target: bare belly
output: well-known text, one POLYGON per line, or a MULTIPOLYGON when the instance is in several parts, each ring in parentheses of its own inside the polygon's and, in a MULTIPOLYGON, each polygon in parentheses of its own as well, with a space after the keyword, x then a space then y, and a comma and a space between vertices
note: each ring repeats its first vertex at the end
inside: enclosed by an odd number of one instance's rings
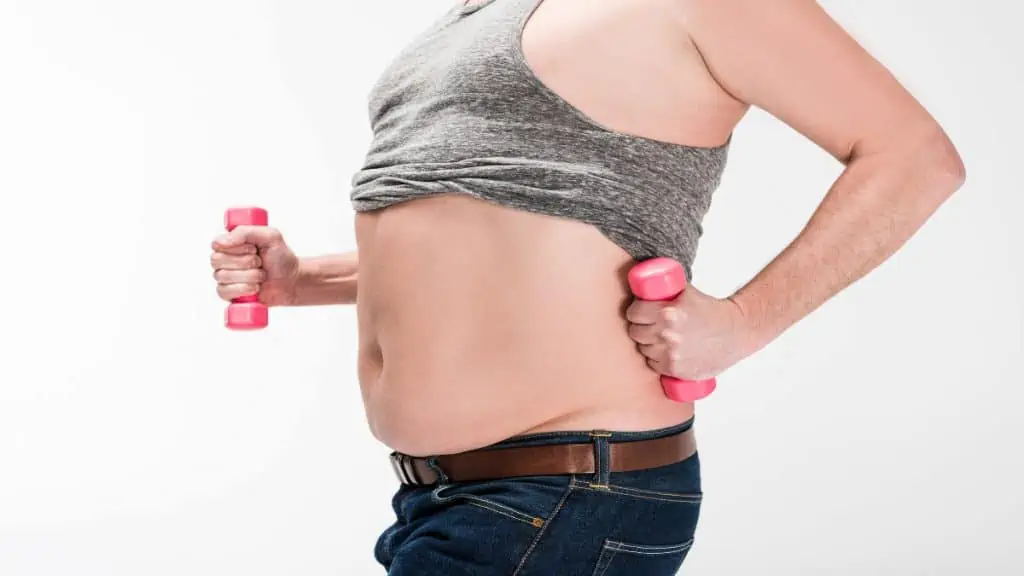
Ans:
POLYGON ((624 277, 633 260, 594 228, 577 222, 513 210, 465 196, 443 195, 396 205, 378 212, 357 214, 356 229, 360 265, 357 309, 360 335, 360 380, 368 421, 375 436, 393 449, 412 455, 446 454, 481 447, 518 434, 558 430, 643 430, 673 425, 692 415, 692 405, 671 402, 662 395, 658 375, 649 370, 627 333, 624 311, 630 300, 624 277))

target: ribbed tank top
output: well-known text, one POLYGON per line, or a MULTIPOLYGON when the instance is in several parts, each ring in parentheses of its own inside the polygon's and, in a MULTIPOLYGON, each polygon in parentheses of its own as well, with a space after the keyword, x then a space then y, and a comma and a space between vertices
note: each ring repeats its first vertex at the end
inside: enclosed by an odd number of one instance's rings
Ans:
POLYGON ((454 7, 405 47, 385 70, 370 93, 369 112, 373 138, 363 166, 353 177, 350 197, 356 212, 377 210, 401 202, 441 193, 460 193, 513 208, 584 222, 592 225, 637 260, 667 255, 682 263, 688 276, 702 231, 701 224, 725 166, 729 141, 718 147, 692 147, 616 132, 597 123, 543 84, 526 63, 522 49, 522 30, 542 0, 486 0, 454 7))

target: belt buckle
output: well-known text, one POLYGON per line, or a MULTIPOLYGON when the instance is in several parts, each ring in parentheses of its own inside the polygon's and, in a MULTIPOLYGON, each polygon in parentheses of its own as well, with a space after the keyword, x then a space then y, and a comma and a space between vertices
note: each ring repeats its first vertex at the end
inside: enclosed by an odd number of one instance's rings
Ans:
POLYGON ((424 485, 416 472, 412 457, 394 451, 390 456, 390 460, 392 468, 400 482, 403 484, 415 486, 424 485))

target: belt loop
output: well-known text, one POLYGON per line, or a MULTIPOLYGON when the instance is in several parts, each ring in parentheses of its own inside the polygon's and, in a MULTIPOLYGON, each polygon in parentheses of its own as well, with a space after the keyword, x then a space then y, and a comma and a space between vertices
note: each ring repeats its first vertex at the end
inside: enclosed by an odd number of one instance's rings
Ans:
POLYGON ((439 464, 436 456, 427 458, 426 463, 428 467, 435 471, 438 477, 437 484, 448 484, 450 479, 449 478, 443 469, 439 464))
POLYGON ((612 435, 609 431, 595 430, 590 433, 591 438, 594 445, 595 473, 592 486, 596 488, 605 488, 609 485, 611 465, 609 443, 612 435))

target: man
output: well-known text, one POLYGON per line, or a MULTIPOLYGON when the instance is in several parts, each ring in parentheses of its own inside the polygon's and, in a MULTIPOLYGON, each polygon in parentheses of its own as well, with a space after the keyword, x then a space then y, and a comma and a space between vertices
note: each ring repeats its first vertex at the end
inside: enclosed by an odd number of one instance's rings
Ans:
POLYGON ((384 71, 369 101, 374 140, 352 189, 358 250, 348 254, 298 260, 275 229, 243 226, 215 240, 212 262, 222 299, 257 293, 267 305, 356 304, 359 318, 361 387, 369 424, 376 437, 390 447, 402 486, 395 498, 396 522, 380 537, 375 554, 391 575, 589 574, 645 576, 676 573, 694 539, 701 497, 700 472, 692 425, 693 405, 667 399, 658 383, 661 374, 690 380, 713 377, 759 349, 895 252, 964 181, 963 163, 941 128, 892 76, 810 0, 484 0, 455 6, 415 39, 384 71), (673 257, 690 273, 705 212, 722 173, 734 128, 751 106, 758 106, 789 124, 841 161, 846 168, 797 238, 750 282, 727 298, 714 298, 692 287, 672 302, 631 300, 624 273, 638 261, 657 256, 673 257))

